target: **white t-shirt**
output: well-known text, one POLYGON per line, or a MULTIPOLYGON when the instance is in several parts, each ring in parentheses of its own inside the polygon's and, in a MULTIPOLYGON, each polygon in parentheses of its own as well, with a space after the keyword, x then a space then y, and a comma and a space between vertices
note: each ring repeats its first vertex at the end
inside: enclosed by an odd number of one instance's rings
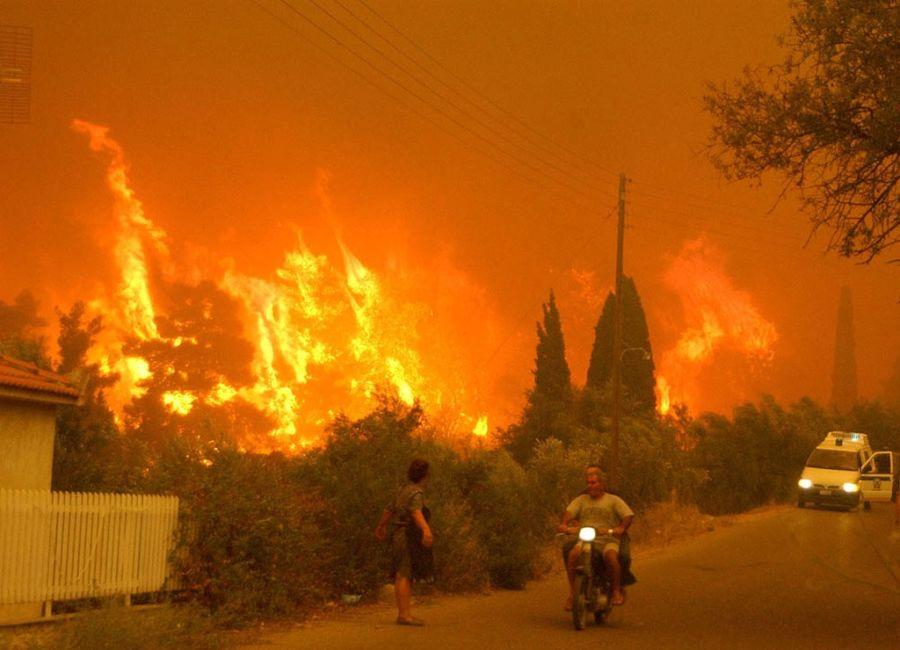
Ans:
POLYGON ((566 509, 571 518, 577 520, 581 526, 587 526, 594 527, 602 531, 617 527, 623 519, 634 514, 628 505, 618 496, 605 492, 601 497, 594 499, 588 494, 581 494, 573 500, 566 509))

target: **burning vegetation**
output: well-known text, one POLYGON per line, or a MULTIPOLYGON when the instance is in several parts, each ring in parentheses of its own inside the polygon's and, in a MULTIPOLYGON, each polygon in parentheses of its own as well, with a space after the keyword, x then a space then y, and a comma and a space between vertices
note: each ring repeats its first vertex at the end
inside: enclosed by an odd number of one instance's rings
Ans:
MULTIPOLYGON (((337 413, 335 406, 356 415, 373 405, 376 392, 392 394, 408 406, 419 400, 433 411, 458 413, 455 424, 486 436, 489 422, 483 406, 491 389, 468 374, 464 359, 453 359, 453 350, 439 351, 448 329, 418 295, 417 278, 402 278, 390 285, 362 263, 339 237, 344 269, 308 249, 299 237, 295 248, 288 251, 271 278, 243 274, 229 259, 213 270, 180 267, 170 251, 167 233, 148 217, 130 185, 124 151, 105 128, 76 119, 72 127, 89 138, 90 147, 107 159, 106 181, 115 200, 115 263, 119 277, 116 288, 90 300, 87 317, 102 316, 103 326, 86 358, 115 379, 107 396, 118 417, 127 417, 139 429, 155 416, 172 426, 226 419, 241 436, 241 444, 249 448, 293 450, 313 443, 337 413), (425 361, 421 350, 436 352, 425 361)), ((474 300, 487 327, 485 346, 494 345, 490 305, 460 274, 443 272, 442 277, 451 280, 435 288, 443 301, 474 300)))
MULTIPOLYGON (((310 250, 299 233, 275 270, 265 276, 246 274, 233 259, 184 253, 147 213, 131 185, 125 152, 107 128, 76 119, 71 125, 106 164, 106 181, 113 200, 114 221, 107 236, 116 279, 98 288, 86 304, 84 320, 96 324, 84 359, 103 376, 104 395, 119 424, 154 439, 162 432, 214 444, 217 436, 226 434, 243 449, 295 451, 318 442, 329 423, 341 412, 355 418, 370 410, 381 393, 409 406, 418 402, 451 434, 483 438, 519 417, 525 380, 510 381, 523 350, 510 350, 511 334, 483 289, 455 267, 446 255, 437 257, 427 269, 390 268, 379 274, 364 264, 343 240, 332 211, 327 174, 319 173, 316 192, 336 238, 340 262, 310 250)), ((669 319, 664 337, 675 342, 654 361, 650 331, 634 284, 629 278, 625 299, 626 338, 622 358, 626 395, 639 410, 667 415, 674 404, 703 402, 699 374, 717 358, 759 369, 771 360, 777 335, 774 326, 760 315, 750 296, 735 287, 723 270, 725 262, 710 243, 702 239, 686 242, 666 273, 664 283, 681 302, 683 320, 669 319)), ((574 340, 560 362, 590 360, 585 391, 599 401, 610 374, 612 295, 603 302, 601 289, 592 271, 571 269, 562 277, 562 317, 574 340), (591 320, 602 306, 591 353, 587 355, 591 320)))
POLYGON ((774 358, 774 345, 778 337, 775 326, 762 316, 748 293, 736 288, 724 271, 724 262, 720 253, 703 238, 686 242, 679 253, 673 260, 665 276, 665 282, 680 299, 685 323, 685 327, 676 344, 662 355, 656 381, 659 412, 666 414, 674 402, 693 403, 698 395, 697 378, 702 370, 716 359, 716 355, 730 354, 745 362, 733 365, 746 367, 756 373, 774 358))

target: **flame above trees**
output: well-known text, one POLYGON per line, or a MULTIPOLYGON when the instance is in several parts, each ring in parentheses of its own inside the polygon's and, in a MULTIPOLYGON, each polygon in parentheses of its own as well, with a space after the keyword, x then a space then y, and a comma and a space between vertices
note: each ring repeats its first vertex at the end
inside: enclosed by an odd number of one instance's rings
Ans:
MULTIPOLYGON (((383 392, 410 406, 419 401, 457 435, 487 435, 488 414, 501 428, 516 418, 525 383, 516 384, 516 363, 529 337, 522 335, 520 349, 511 353, 504 345, 511 336, 484 290, 439 253, 428 264, 406 269, 393 265, 381 274, 362 263, 340 236, 322 175, 317 191, 337 237, 342 265, 314 252, 300 239, 274 270, 263 276, 247 274, 232 260, 207 251, 202 256, 216 261, 203 267, 185 262, 164 229, 150 219, 131 187, 125 153, 106 128, 76 120, 72 128, 88 137, 91 148, 107 158, 106 180, 114 199, 115 216, 110 253, 118 273, 116 282, 98 290, 86 306, 86 319, 102 316, 103 324, 85 358, 111 379, 103 389, 118 418, 141 436, 195 436, 205 444, 218 445, 223 432, 244 448, 293 450, 317 442, 328 424, 343 411, 354 417, 370 410, 383 392)), ((774 327, 759 315, 748 296, 732 286, 713 250, 701 240, 688 243, 671 266, 665 281, 681 298, 688 322, 676 345, 659 361, 656 391, 660 411, 697 397, 692 383, 699 369, 721 350, 736 350, 745 358, 768 361, 776 337, 774 327)), ((590 275, 571 273, 579 288, 575 306, 593 314, 601 298, 590 275)), ((549 311, 557 331, 559 317, 554 308, 549 311)))
MULTIPOLYGON (((427 367, 419 353, 420 327, 429 308, 412 298, 418 288, 390 285, 366 266, 339 240, 345 266, 342 274, 325 256, 313 254, 302 242, 287 254, 271 279, 244 275, 227 259, 218 277, 207 277, 197 268, 179 274, 172 260, 167 234, 147 217, 129 182, 127 165, 122 147, 109 136, 108 128, 76 120, 72 128, 88 136, 91 149, 108 155, 107 183, 115 199, 116 228, 114 258, 120 275, 117 289, 90 302, 91 315, 103 315, 104 325, 88 355, 88 360, 119 379, 109 390, 111 406, 148 437, 159 431, 179 432, 205 430, 210 441, 216 436, 210 427, 236 430, 242 446, 294 449, 314 442, 339 409, 357 413, 371 407, 378 391, 390 391, 409 406, 417 400, 438 407, 454 406, 460 412, 479 412, 474 390, 468 392, 458 368, 427 367)), ((472 416, 463 424, 479 432, 486 426, 486 416, 472 416)), ((484 302, 466 288, 459 296, 484 302)))
POLYGON ((660 413, 666 414, 674 401, 691 402, 693 383, 700 369, 711 362, 717 352, 727 349, 735 352, 753 365, 767 364, 774 356, 773 347, 778 337, 774 325, 761 316, 750 295, 746 292, 736 288, 724 270, 724 262, 718 251, 702 238, 686 242, 666 273, 665 281, 681 299, 686 327, 674 347, 663 354, 659 367, 656 389, 660 413))

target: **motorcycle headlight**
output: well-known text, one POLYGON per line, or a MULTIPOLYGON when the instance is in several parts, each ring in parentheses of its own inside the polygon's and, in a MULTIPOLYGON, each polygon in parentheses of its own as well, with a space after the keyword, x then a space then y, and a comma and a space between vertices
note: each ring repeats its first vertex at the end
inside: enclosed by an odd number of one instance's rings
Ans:
POLYGON ((851 493, 855 493, 859 491, 859 486, 857 483, 847 482, 842 485, 843 492, 851 493))
POLYGON ((807 489, 811 488, 813 484, 811 480, 807 478, 801 478, 798 482, 799 487, 803 489, 807 489))
POLYGON ((589 527, 584 527, 579 530, 579 540, 586 542, 592 542, 596 537, 596 529, 589 527))

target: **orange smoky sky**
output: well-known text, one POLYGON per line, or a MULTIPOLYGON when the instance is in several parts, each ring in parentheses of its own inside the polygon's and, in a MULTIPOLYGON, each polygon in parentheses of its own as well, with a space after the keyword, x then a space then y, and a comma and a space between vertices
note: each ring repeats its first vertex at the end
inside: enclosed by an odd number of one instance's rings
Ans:
MULTIPOLYGON (((532 139, 548 136, 582 163, 564 153, 547 178, 521 163, 533 153, 483 155, 494 135, 423 88, 416 99, 310 25, 299 13, 319 22, 373 61, 379 57, 307 0, 291 0, 296 13, 277 0, 99 1, 60 2, 7 0, 0 5, 0 24, 30 26, 34 34, 30 125, 0 125, 0 299, 9 301, 24 288, 34 292, 47 310, 101 294, 117 283, 113 197, 105 181, 109 159, 90 150, 85 136, 70 128, 75 119, 107 127, 127 158, 129 181, 148 218, 166 235, 167 253, 183 278, 221 281, 230 268, 245 277, 274 278, 297 242, 344 273, 348 252, 378 277, 407 283, 421 326, 439 330, 450 349, 423 339, 415 360, 426 384, 429 370, 479 388, 469 416, 489 412, 491 426, 508 423, 521 407, 534 359, 534 323, 552 287, 559 298, 573 379, 583 384, 595 321, 614 276, 616 172, 628 174, 625 271, 635 279, 646 311, 658 369, 678 366, 672 390, 694 410, 729 410, 735 403, 770 393, 783 400, 829 397, 838 300, 843 284, 852 287, 860 393, 876 397, 900 350, 899 268, 880 261, 861 266, 824 253, 821 237, 804 246, 809 227, 790 194, 770 211, 782 187, 776 177, 759 187, 724 183, 703 155, 710 121, 699 108, 705 82, 734 78, 745 64, 778 60, 777 34, 789 26, 787 1, 579 2, 367 0, 369 5, 443 65, 420 59, 434 74, 451 73, 529 126, 532 139), (676 351, 691 333, 720 331, 706 357, 690 367, 676 351), (719 289, 704 294, 696 285, 709 280, 719 289)), ((365 26, 378 26, 397 43, 405 43, 359 0, 316 0, 385 52, 391 49, 365 26)))

